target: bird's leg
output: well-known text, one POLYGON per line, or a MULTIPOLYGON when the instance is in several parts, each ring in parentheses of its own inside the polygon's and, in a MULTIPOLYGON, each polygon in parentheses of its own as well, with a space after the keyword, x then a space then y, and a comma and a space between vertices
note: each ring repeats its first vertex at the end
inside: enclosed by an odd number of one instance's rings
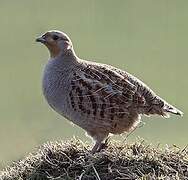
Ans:
POLYGON ((102 143, 101 141, 96 141, 96 142, 91 151, 91 154, 96 154, 94 153, 98 152, 98 150, 102 143))
POLYGON ((99 145, 98 152, 100 152, 102 150, 107 148, 110 140, 110 137, 107 137, 104 142, 101 142, 100 147, 99 145))
POLYGON ((91 151, 92 155, 93 154, 97 152, 99 152, 103 149, 106 149, 108 146, 109 141, 109 137, 107 137, 104 142, 102 141, 96 141, 95 145, 94 146, 91 151))

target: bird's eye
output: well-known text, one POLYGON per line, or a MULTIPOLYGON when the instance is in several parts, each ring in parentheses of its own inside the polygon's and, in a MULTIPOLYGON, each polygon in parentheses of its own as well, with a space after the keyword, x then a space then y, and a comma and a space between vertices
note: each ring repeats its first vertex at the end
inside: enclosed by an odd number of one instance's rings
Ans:
POLYGON ((54 41, 55 39, 55 41, 59 39, 60 38, 56 35, 53 35, 52 37, 54 41))

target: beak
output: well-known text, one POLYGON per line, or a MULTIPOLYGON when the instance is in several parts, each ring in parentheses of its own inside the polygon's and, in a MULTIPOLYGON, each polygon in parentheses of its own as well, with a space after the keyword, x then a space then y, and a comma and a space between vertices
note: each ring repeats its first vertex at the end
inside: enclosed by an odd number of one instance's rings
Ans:
POLYGON ((45 42, 47 41, 42 37, 38 37, 37 39, 36 37, 36 42, 46 43, 45 42))

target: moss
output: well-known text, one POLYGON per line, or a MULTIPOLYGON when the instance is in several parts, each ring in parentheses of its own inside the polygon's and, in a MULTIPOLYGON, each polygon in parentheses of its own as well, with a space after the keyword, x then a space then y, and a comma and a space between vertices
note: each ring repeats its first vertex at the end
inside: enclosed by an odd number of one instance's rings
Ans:
POLYGON ((154 148, 142 141, 137 142, 133 144, 123 144, 116 142, 110 143, 107 149, 92 156, 89 151, 89 146, 78 140, 71 140, 64 142, 49 142, 43 145, 34 153, 30 154, 24 159, 14 163, 9 167, 0 172, 0 178, 3 180, 23 180, 27 179, 32 180, 44 180, 48 179, 63 180, 70 180, 74 179, 81 180, 101 180, 124 179, 188 179, 188 148, 181 149, 175 146, 161 150, 160 148, 154 148))

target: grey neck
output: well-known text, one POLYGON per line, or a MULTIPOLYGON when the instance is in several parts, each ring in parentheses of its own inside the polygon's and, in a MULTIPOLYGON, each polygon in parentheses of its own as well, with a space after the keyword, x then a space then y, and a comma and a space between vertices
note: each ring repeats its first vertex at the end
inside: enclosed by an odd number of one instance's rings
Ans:
POLYGON ((71 69, 71 67, 72 67, 78 64, 79 59, 76 55, 73 49, 70 49, 65 52, 60 53, 59 55, 54 58, 51 58, 50 61, 57 66, 62 69, 62 68, 65 69, 71 69), (68 66, 69 68, 67 68, 68 66))
POLYGON ((78 56, 77 58, 76 54, 73 49, 69 49, 65 51, 63 51, 54 59, 61 59, 68 60, 72 60, 73 61, 78 59, 78 56))

